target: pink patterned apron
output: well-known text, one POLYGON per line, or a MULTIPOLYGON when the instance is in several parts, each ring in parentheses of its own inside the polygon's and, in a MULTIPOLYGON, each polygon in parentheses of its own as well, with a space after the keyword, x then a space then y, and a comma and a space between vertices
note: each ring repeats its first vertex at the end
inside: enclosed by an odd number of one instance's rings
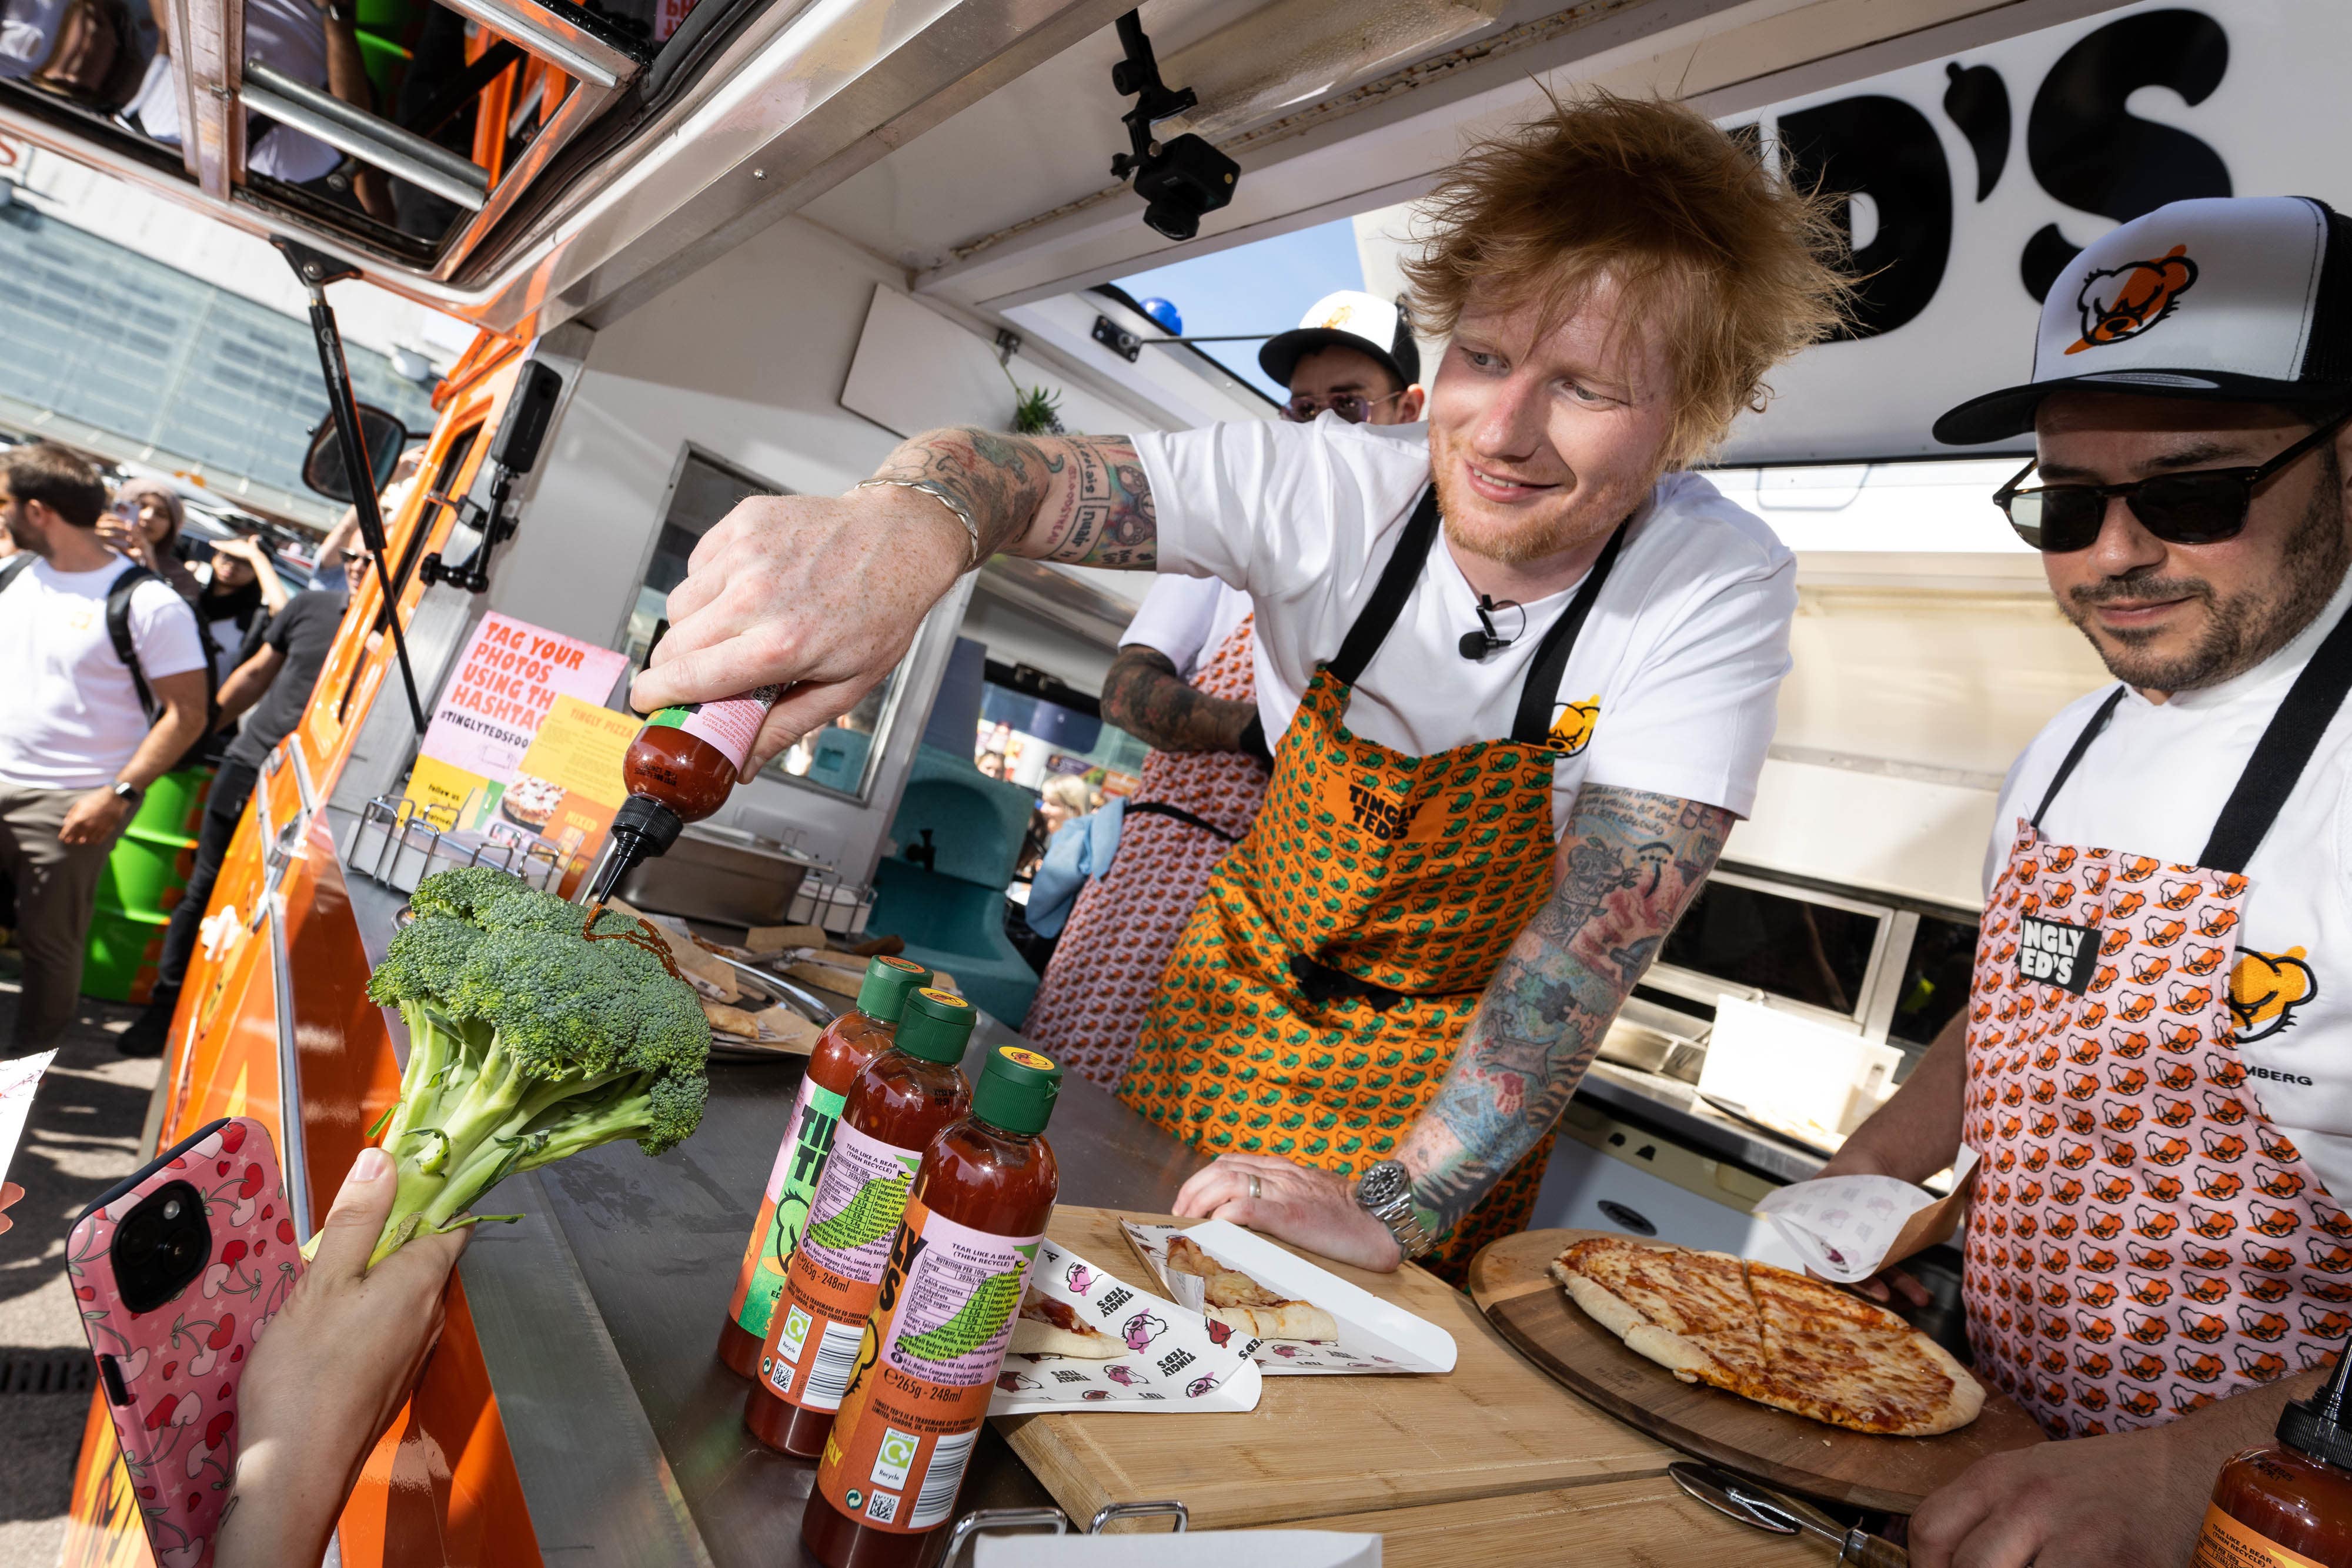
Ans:
POLYGON ((2221 1397, 2333 1361, 2352 1326, 2352 1223, 2293 1145, 2265 1116, 2237 1046, 2229 983, 2250 887, 2242 873, 2352 682, 2352 616, 2315 653, 2256 748, 2197 866, 2044 840, 2038 823, 2125 694, 2120 686, 2096 712, 2016 839, 1981 920, 1968 1035, 1965 1138, 1984 1161, 1968 1220, 1963 1293, 1977 1372, 2011 1396, 2058 1438, 2160 1425, 2221 1397))
MULTIPOLYGON (((1135 800, 1179 808, 1209 826, 1130 807, 1122 822, 1119 848, 1108 873, 1082 888, 1022 1029, 1024 1037, 1056 1061, 1108 1089, 1117 1089, 1140 1032, 1146 1012, 1174 946, 1223 856, 1247 832, 1265 797, 1269 775, 1255 759, 1237 753, 1153 751, 1146 758, 1135 800)), ((1212 697, 1244 703, 1255 700, 1253 616, 1244 616, 1192 677, 1191 685, 1212 697)))

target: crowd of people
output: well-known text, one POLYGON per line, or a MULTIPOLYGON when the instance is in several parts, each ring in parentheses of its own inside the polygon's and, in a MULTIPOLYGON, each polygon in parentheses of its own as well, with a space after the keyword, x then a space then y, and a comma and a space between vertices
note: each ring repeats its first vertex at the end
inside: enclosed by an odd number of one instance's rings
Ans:
POLYGON ((73 1020, 99 880, 114 846, 158 778, 186 767, 215 767, 193 873, 167 931, 153 1003, 120 1039, 126 1054, 159 1052, 218 866, 264 758, 298 721, 341 619, 349 584, 364 560, 331 538, 310 586, 289 591, 272 551, 257 537, 234 537, 205 545, 188 537, 184 500, 168 481, 132 478, 110 493, 101 471, 68 447, 37 442, 0 451, 0 664, 13 677, 0 686, 0 873, 14 893, 14 938, 25 960, 13 1054, 47 1049, 73 1020))

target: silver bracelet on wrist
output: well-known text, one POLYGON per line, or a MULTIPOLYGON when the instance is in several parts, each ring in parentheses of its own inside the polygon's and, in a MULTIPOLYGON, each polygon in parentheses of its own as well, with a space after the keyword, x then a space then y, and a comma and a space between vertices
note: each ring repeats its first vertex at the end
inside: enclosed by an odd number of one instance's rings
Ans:
POLYGON ((862 482, 855 488, 898 487, 919 491, 931 496, 940 501, 961 522, 969 538, 970 552, 965 570, 971 570, 981 563, 981 530, 968 506, 946 487, 935 481, 876 477, 862 482))

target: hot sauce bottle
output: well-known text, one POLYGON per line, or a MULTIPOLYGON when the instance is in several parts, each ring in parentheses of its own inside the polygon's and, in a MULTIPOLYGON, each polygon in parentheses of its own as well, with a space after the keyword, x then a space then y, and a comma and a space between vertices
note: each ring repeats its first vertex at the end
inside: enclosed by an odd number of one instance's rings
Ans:
POLYGON ((782 689, 771 685, 723 701, 667 706, 649 716, 623 758, 624 782, 630 794, 614 816, 604 858, 593 877, 585 902, 593 904, 608 899, 630 869, 645 860, 666 853, 686 824, 707 818, 727 803, 761 725, 782 689))
POLYGON ((2352 1418, 2346 1407, 2347 1376, 2352 1376, 2352 1356, 2342 1356, 2325 1386, 2306 1400, 2291 1402, 2281 1414, 2274 1444, 2241 1452, 2219 1474, 2190 1568, 2352 1568, 2352 1418))
POLYGON ((971 1089, 958 1067, 977 1016, 970 1004, 950 993, 928 987, 914 990, 906 1000, 894 1046, 861 1071, 850 1088, 803 1233, 788 1264, 785 1288, 772 1314, 744 1416, 752 1434, 770 1446, 808 1458, 819 1455, 854 1368, 858 1338, 881 1281, 888 1251, 926 1150, 940 1130, 966 1114, 971 1089))
POLYGON ((803 1544, 826 1568, 908 1568, 920 1562, 953 1515, 956 1494, 995 1386, 1020 1301, 1057 1195, 1059 1176, 1052 1149, 1042 1136, 1057 1095, 1062 1072, 1046 1058, 1019 1047, 1003 1046, 989 1053, 967 1117, 943 1131, 926 1152, 857 1350, 855 1374, 832 1429, 803 1519, 803 1544))
POLYGON ((788 1260, 801 1236, 850 1088, 860 1071, 892 1044, 907 994, 930 979, 929 970, 901 958, 880 956, 871 959, 854 1009, 828 1024, 814 1045, 751 1231, 719 1343, 719 1359, 745 1378, 759 1374, 761 1351, 775 1302, 783 1289, 788 1260))

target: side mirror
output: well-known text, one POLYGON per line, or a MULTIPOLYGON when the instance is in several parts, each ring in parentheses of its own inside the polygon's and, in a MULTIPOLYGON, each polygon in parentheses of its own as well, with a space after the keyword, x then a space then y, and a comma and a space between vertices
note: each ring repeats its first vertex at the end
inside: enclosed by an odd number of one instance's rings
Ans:
MULTIPOLYGON (((307 487, 331 499, 349 503, 356 498, 348 479, 335 422, 331 413, 311 430, 310 444, 300 472, 307 487)), ((408 441, 407 428, 398 418, 374 406, 362 403, 357 405, 362 440, 374 478, 371 489, 380 493, 390 482, 400 455, 408 441)))
POLYGON ((535 361, 524 366, 488 455, 509 475, 520 477, 532 470, 564 385, 561 374, 544 363, 535 361))

